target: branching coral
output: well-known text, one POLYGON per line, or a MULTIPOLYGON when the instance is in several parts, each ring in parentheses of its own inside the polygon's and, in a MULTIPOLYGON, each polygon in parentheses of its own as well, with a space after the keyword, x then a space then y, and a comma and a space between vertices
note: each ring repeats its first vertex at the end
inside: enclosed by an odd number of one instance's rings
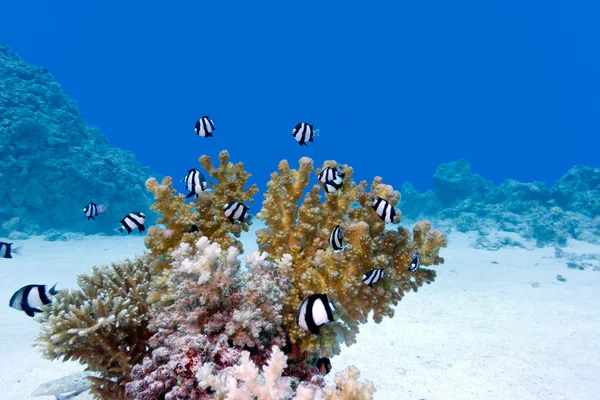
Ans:
POLYGON ((167 306, 154 304, 152 308, 152 327, 158 332, 151 340, 154 353, 133 370, 134 381, 127 386, 128 397, 138 399, 153 399, 164 395, 166 399, 183 398, 211 398, 211 392, 199 387, 195 377, 197 370, 203 363, 210 362, 222 369, 231 366, 238 361, 241 351, 249 351, 255 361, 260 363, 264 362, 266 351, 272 345, 284 346, 286 336, 281 328, 282 292, 278 287, 286 285, 274 275, 276 268, 266 260, 264 254, 253 253, 246 257, 251 273, 240 268, 237 249, 231 246, 226 252, 216 243, 210 243, 206 237, 202 237, 192 246, 183 242, 172 254, 173 260, 166 284, 168 294, 173 303, 167 306))
MULTIPOLYGON (((216 182, 208 182, 212 189, 199 196, 192 202, 187 202, 183 194, 176 194, 171 177, 165 177, 160 185, 154 178, 147 179, 146 188, 154 194, 156 201, 151 208, 163 216, 157 222, 165 227, 155 226, 148 229, 148 235, 146 239, 146 245, 150 250, 150 259, 153 263, 153 268, 157 273, 157 288, 162 288, 164 281, 163 271, 169 269, 171 260, 168 255, 182 243, 193 244, 199 238, 204 235, 224 248, 235 247, 241 252, 243 251, 241 243, 238 239, 242 231, 248 231, 248 222, 231 223, 224 215, 223 208, 229 201, 253 202, 253 197, 259 190, 254 183, 249 189, 243 189, 251 175, 245 171, 243 163, 232 164, 229 160, 229 153, 224 150, 219 155, 220 164, 218 168, 214 166, 209 156, 205 155, 199 158, 199 162, 211 178, 216 179, 216 182)), ((158 290, 152 300, 154 301, 165 292, 158 290)))
POLYGON ((299 386, 295 378, 281 376, 287 366, 287 357, 277 346, 273 346, 269 360, 261 369, 250 359, 250 354, 246 351, 242 351, 239 364, 220 370, 215 375, 216 365, 209 363, 204 364, 198 371, 196 376, 202 388, 214 390, 214 399, 235 400, 287 400, 295 393, 294 400, 345 400, 370 400, 375 390, 371 381, 364 384, 357 381, 359 374, 357 369, 352 366, 343 371, 336 374, 335 386, 328 386, 323 389, 302 382, 299 386))
POLYGON ((124 386, 130 379, 130 373, 133 366, 139 363, 148 352, 148 341, 152 333, 148 329, 148 306, 147 299, 150 288, 150 268, 146 258, 139 257, 132 261, 127 261, 107 267, 94 267, 91 275, 80 275, 77 280, 81 290, 63 290, 56 297, 51 306, 45 308, 44 313, 39 317, 42 327, 38 342, 43 348, 44 357, 51 359, 77 360, 99 375, 93 379, 92 391, 105 398, 116 399, 124 398, 124 386))
MULTIPOLYGON (((369 192, 366 180, 357 184, 352 180, 353 170, 347 166, 339 166, 333 161, 326 161, 323 167, 337 167, 345 173, 342 189, 326 195, 323 202, 319 185, 314 185, 299 203, 309 185, 310 176, 314 169, 313 160, 302 157, 298 170, 291 169, 286 159, 279 163, 279 172, 272 173, 259 218, 265 220, 267 228, 257 232, 259 248, 278 258, 291 254, 293 266, 285 271, 291 287, 284 301, 284 328, 301 353, 306 351, 314 357, 339 354, 341 341, 349 345, 355 342, 360 323, 364 323, 372 311, 375 322, 381 322, 384 316, 393 317, 393 308, 408 290, 416 290, 425 283, 431 283, 435 278, 435 271, 423 268, 414 273, 408 270, 413 252, 419 250, 422 266, 444 263, 438 251, 447 244, 445 235, 432 229, 429 222, 417 223, 412 233, 400 226, 394 231, 385 229, 385 224, 373 209, 373 197, 380 197, 397 206, 401 194, 377 177, 372 181, 369 192), (339 310, 336 314, 336 323, 329 324, 316 336, 297 328, 295 321, 297 308, 306 297, 316 293, 324 293, 334 297, 339 310), (344 239, 349 245, 345 251, 335 253, 328 245, 329 234, 339 224, 344 232, 344 239), (362 282, 363 274, 375 268, 385 268, 388 276, 371 288, 362 282)), ((401 213, 397 212, 395 223, 399 223, 401 213)))

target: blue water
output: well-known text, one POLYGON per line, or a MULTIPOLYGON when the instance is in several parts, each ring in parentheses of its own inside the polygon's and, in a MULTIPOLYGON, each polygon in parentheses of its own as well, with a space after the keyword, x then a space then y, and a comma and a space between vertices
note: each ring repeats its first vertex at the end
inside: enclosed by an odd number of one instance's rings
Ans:
POLYGON ((100 128, 113 145, 133 151, 140 162, 165 175, 182 177, 189 168, 197 167, 197 157, 205 153, 216 156, 221 149, 229 149, 233 161, 243 161, 262 188, 280 159, 287 158, 294 167, 301 156, 311 156, 319 167, 324 159, 333 159, 354 166, 357 178, 370 180, 376 175, 398 188, 407 180, 421 191, 432 187, 431 178, 438 164, 464 157, 472 163, 474 171, 499 184, 504 178, 552 183, 575 164, 598 165, 597 144, 600 74, 598 7, 597 3, 521 2, 388 2, 370 6, 363 2, 236 2, 197 2, 175 3, 131 1, 123 2, 2 2, 0 42, 8 44, 29 63, 45 66, 81 108, 84 119, 100 128), (290 134, 298 121, 308 121, 321 130, 321 136, 308 146, 300 148, 290 134), (196 118, 205 114, 214 119, 217 128, 214 139, 199 138, 192 132, 196 118))

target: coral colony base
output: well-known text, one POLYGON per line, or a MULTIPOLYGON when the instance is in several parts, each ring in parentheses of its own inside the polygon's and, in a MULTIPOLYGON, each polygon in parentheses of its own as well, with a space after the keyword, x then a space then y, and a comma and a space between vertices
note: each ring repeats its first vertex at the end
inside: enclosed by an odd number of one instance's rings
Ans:
MULTIPOLYGON (((78 360, 91 372, 92 392, 101 399, 290 399, 371 399, 375 389, 372 382, 360 383, 358 370, 352 366, 336 375, 335 386, 326 386, 322 375, 328 372, 328 357, 340 354, 340 343, 355 344, 360 324, 366 323, 371 312, 375 322, 394 315, 393 309, 406 293, 434 281, 435 271, 421 267, 442 264, 439 250, 447 245, 445 234, 432 229, 429 222, 418 222, 411 232, 401 226, 388 231, 382 217, 383 208, 373 207, 377 199, 385 199, 389 210, 400 202, 400 194, 376 176, 372 183, 352 181, 352 168, 328 161, 316 172, 311 158, 301 158, 298 169, 291 169, 287 161, 281 161, 277 172, 272 173, 258 218, 265 222, 265 228, 257 232, 259 251, 246 255, 242 266, 240 233, 248 230, 249 217, 231 222, 223 210, 232 200, 248 205, 258 191, 255 185, 245 189, 249 176, 242 163, 232 164, 226 151, 221 151, 217 168, 206 155, 198 160, 212 181, 211 189, 188 203, 184 194, 176 194, 169 176, 159 183, 151 177, 145 184, 156 200, 151 209, 161 215, 156 226, 149 228, 146 244, 148 251, 134 260, 93 269, 92 274, 79 276, 79 290, 62 290, 38 318, 42 326, 38 341, 48 359, 78 360), (322 184, 310 185, 310 178, 328 166, 343 170, 343 183, 332 193, 324 193, 322 184), (329 318, 329 303, 312 302, 299 313, 301 303, 314 294, 335 300, 334 316, 329 318), (328 237, 338 225, 347 246, 340 251, 331 248, 328 237), (366 285, 364 275, 378 267, 387 272, 379 281, 366 285), (421 266, 413 272, 409 269, 417 250, 421 266), (317 334, 300 327, 308 324, 317 324, 317 334)), ((400 212, 396 211, 392 224, 400 223, 400 212)))

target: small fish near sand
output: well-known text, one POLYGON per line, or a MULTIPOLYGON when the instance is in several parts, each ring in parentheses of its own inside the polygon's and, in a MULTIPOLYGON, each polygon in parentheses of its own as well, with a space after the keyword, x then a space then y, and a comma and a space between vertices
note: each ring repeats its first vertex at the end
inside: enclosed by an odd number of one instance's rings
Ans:
POLYGON ((305 122, 300 122, 293 128, 292 135, 299 144, 301 146, 307 146, 307 142, 314 142, 313 138, 316 136, 319 136, 319 130, 314 130, 314 127, 312 125, 305 122))
POLYGON ((98 205, 94 202, 90 202, 84 207, 83 211, 88 220, 93 219, 91 220, 95 220, 94 216, 95 217, 99 215, 98 214, 103 212, 106 210, 106 206, 102 204, 98 205))
POLYGON ((297 312, 296 319, 296 323, 302 330, 309 331, 314 334, 319 334, 320 327, 325 324, 334 321, 333 312, 338 310, 334 303, 333 298, 330 302, 326 294, 313 294, 305 299, 300 306, 297 312))
POLYGON ((13 258, 12 254, 15 254, 20 255, 21 253, 22 246, 13 246, 14 243, 2 242, 0 242, 0 258, 4 258, 9 259, 13 258))
POLYGON ((23 287, 14 293, 9 302, 9 306, 20 311, 24 311, 29 316, 33 318, 36 312, 42 312, 40 307, 51 303, 51 298, 60 292, 56 288, 56 284, 48 291, 46 291, 46 285, 36 284, 31 284, 23 287))
POLYGON ((87 378, 93 374, 87 372, 79 372, 41 384, 30 396, 54 396, 58 400, 65 400, 77 396, 90 388, 92 382, 87 378))
POLYGON ((203 116, 198 119, 195 125, 194 129, 197 135, 203 137, 213 137, 212 132, 216 129, 214 125, 214 121, 207 116, 203 116))
POLYGON ((120 222, 121 226, 116 229, 117 231, 122 232, 126 231, 129 235, 133 230, 138 229, 140 233, 145 231, 144 221, 145 223, 145 214, 138 212, 131 212, 123 218, 120 222))

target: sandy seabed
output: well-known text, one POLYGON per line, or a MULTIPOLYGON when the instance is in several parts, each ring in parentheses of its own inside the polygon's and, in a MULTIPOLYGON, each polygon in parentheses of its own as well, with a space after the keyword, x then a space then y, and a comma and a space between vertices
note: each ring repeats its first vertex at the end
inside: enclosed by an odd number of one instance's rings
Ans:
MULTIPOLYGON (((398 306, 394 318, 362 326, 357 343, 348 348, 343 345, 342 355, 332 358, 333 371, 327 378, 331 384, 335 373, 350 365, 356 365, 361 373, 360 381, 368 379, 374 382, 376 400, 527 399, 600 399, 600 271, 567 269, 565 260, 555 258, 553 247, 539 249, 528 243, 528 248, 507 248, 496 251, 477 250, 470 247, 477 234, 456 234, 449 235, 449 246, 440 253, 447 261, 437 268, 438 276, 435 282, 407 295, 398 306), (556 279, 558 273, 567 279, 565 283, 556 279)), ((32 397, 31 393, 42 383, 84 370, 76 361, 65 363, 43 359, 39 348, 31 347, 40 325, 21 312, 8 307, 10 296, 25 284, 58 284, 57 288, 76 288, 76 274, 90 271, 92 265, 106 264, 131 257, 144 251, 143 238, 133 234, 126 237, 89 236, 77 241, 49 242, 37 237, 23 241, 23 254, 12 259, 0 259, 0 288, 5 306, 0 307, 0 398, 4 400, 51 399, 55 396, 32 397)), ((565 250, 574 253, 600 253, 600 246, 572 241, 565 250)), ((246 254, 256 249, 252 236, 248 235, 244 241, 246 254)))

